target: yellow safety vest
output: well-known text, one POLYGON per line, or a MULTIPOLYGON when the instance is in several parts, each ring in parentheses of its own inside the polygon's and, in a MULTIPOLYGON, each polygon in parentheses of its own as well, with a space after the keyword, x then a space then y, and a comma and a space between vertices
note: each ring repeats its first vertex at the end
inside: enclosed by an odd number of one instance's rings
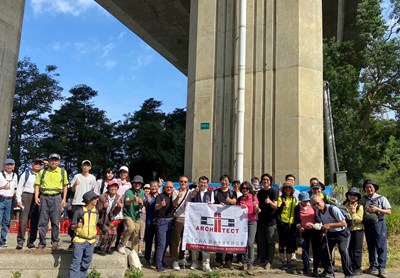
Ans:
POLYGON ((96 242, 96 238, 97 232, 96 226, 98 219, 98 213, 96 208, 94 206, 89 212, 84 206, 83 208, 83 224, 82 228, 77 228, 75 231, 76 235, 73 240, 74 243, 83 243, 87 241, 91 244, 95 243, 96 242))

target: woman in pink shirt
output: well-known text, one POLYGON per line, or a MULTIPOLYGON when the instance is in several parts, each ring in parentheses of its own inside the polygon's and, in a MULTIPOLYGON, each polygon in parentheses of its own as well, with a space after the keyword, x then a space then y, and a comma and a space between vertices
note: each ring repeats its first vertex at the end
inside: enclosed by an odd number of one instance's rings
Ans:
POLYGON ((308 192, 301 192, 298 197, 299 203, 295 208, 294 212, 295 220, 295 224, 298 229, 300 233, 300 237, 304 240, 301 241, 302 252, 303 270, 303 275, 309 276, 318 277, 318 269, 320 261, 321 234, 319 230, 314 230, 314 225, 316 222, 316 213, 314 207, 311 206, 310 202, 310 198, 308 192), (313 255, 313 272, 311 272, 310 265, 310 258, 309 253, 310 241, 312 245, 313 255))
POLYGON ((254 244, 255 236, 257 229, 257 215, 260 211, 258 204, 259 204, 256 194, 252 194, 252 186, 249 182, 245 181, 240 186, 240 190, 243 195, 238 198, 237 205, 239 205, 243 208, 248 208, 248 233, 247 252, 246 256, 247 264, 247 272, 249 275, 253 275, 254 251, 254 244))

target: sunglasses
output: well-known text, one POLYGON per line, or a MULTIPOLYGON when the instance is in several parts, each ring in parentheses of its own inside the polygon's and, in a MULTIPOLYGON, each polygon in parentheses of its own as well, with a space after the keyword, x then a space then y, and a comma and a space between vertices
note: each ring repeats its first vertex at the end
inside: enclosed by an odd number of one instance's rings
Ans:
POLYGON ((168 187, 170 186, 164 188, 168 189, 172 189, 174 187, 168 187))
POLYGON ((247 187, 242 187, 242 190, 249 190, 249 188, 247 187))

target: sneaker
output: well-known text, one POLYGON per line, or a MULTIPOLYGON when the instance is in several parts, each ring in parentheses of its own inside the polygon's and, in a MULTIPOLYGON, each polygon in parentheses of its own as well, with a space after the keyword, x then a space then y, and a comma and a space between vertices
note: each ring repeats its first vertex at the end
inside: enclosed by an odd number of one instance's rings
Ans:
POLYGON ((253 275, 254 271, 253 273, 253 265, 249 264, 247 264, 247 274, 249 275, 253 275))
MULTIPOLYGON (((69 251, 72 251, 73 249, 73 243, 72 243, 68 246, 67 250, 69 251)), ((95 251, 97 251, 97 252, 102 250, 99 249, 95 251)))
POLYGON ((227 261, 225 265, 226 268, 233 270, 234 269, 233 265, 231 261, 227 261))
POLYGON ((18 250, 20 250, 24 247, 20 244, 17 244, 16 249, 18 250))
POLYGON ((345 278, 353 278, 353 276, 351 275, 345 275, 345 278))
POLYGON ((329 273, 325 271, 321 273, 319 277, 328 278, 333 278, 334 277, 332 273, 329 273))
POLYGON ((318 271, 313 271, 311 276, 314 277, 319 277, 319 275, 318 271))
POLYGON ((144 253, 143 255, 142 251, 139 251, 138 253, 138 257, 141 258, 145 257, 144 256, 144 253))
POLYGON ((178 263, 180 266, 183 266, 187 267, 191 266, 191 263, 189 263, 185 260, 187 259, 181 259, 183 260, 179 260, 178 263))
POLYGON ((173 268, 175 271, 179 271, 180 269, 180 267, 178 261, 173 261, 173 268))
POLYGON ((157 268, 157 271, 162 273, 166 272, 166 269, 163 267, 159 268, 157 268))
POLYGON ((190 267, 191 270, 194 270, 199 268, 199 266, 196 261, 193 261, 190 267))
POLYGON ((99 250, 98 252, 97 250, 97 254, 101 256, 106 256, 107 254, 107 252, 103 250, 99 250))
POLYGON ((363 271, 364 273, 374 275, 379 275, 379 271, 378 269, 373 267, 369 267, 369 268, 363 271))
POLYGON ((53 243, 51 250, 54 251, 60 250, 59 249, 59 247, 58 243, 53 243))
POLYGON ((271 269, 271 265, 269 262, 265 264, 264 269, 269 270, 271 269))
POLYGON ((387 278, 388 277, 387 274, 386 269, 379 269, 379 277, 382 278, 387 278))
POLYGON ((291 260, 297 261, 296 253, 292 253, 291 258, 291 260))
POLYGON ((27 248, 31 249, 37 247, 32 243, 28 243, 27 246, 27 248))
POLYGON ((356 269, 354 270, 353 271, 353 276, 358 276, 362 275, 362 273, 361 269, 356 269))
POLYGON ((40 243, 37 247, 38 250, 43 250, 47 247, 44 245, 40 245, 40 243))
POLYGON ((125 255, 126 254, 125 247, 125 246, 121 244, 117 247, 117 251, 122 254, 125 255))
POLYGON ((4 248, 8 247, 6 243, 0 243, 0 247, 3 248, 4 248))
POLYGON ((212 272, 212 268, 211 270, 210 265, 209 263, 204 263, 206 264, 203 264, 202 270, 207 273, 210 272, 212 272))
POLYGON ((109 255, 111 255, 115 252, 111 249, 110 249, 105 252, 109 255))

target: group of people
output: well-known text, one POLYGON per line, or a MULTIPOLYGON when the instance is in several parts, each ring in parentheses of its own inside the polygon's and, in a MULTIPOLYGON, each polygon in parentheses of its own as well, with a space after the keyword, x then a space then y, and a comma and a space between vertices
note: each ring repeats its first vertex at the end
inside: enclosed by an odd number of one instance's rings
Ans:
MULTIPOLYGON (((293 268, 292 261, 299 246, 302 250, 303 273, 308 276, 329 277, 333 275, 332 249, 338 245, 345 277, 361 274, 362 248, 364 233, 367 241, 370 267, 365 272, 386 278, 387 242, 385 215, 391 214, 391 207, 386 197, 377 194, 379 186, 374 180, 365 180, 363 187, 365 195, 361 195, 358 188, 352 187, 346 194, 345 208, 353 221, 350 225, 341 205, 336 204, 336 200, 323 193, 325 186, 316 178, 310 178, 310 191, 295 194, 295 175, 286 175, 284 184, 277 191, 273 187, 273 177, 266 172, 260 179, 253 177, 250 182, 233 180, 227 175, 221 176, 219 189, 209 190, 209 179, 203 175, 189 187, 189 179, 185 175, 179 178, 179 189, 175 189, 171 180, 163 183, 155 181, 145 184, 142 176, 137 175, 130 179, 129 168, 125 166, 120 167, 118 173, 110 168, 101 179, 97 180, 90 172, 92 165, 88 159, 81 162, 81 173, 74 176, 70 184, 66 171, 59 166, 61 158, 58 154, 51 154, 47 160, 34 159, 30 168, 18 178, 14 171, 15 161, 9 158, 5 160, 3 173, 0 177, 0 218, 1 232, 0 247, 5 247, 12 209, 12 201, 15 192, 16 205, 20 208, 19 225, 16 249, 21 250, 25 242, 25 231, 29 220, 30 225, 26 248, 46 249, 46 236, 49 220, 51 224, 51 243, 53 251, 59 248, 59 231, 62 212, 67 203, 68 191, 72 192, 68 214, 71 222, 68 232, 72 239, 69 248, 74 251, 70 271, 70 277, 81 277, 86 275, 94 252, 103 256, 113 253, 114 249, 123 254, 133 251, 143 258, 145 266, 154 266, 160 273, 166 270, 164 258, 168 246, 172 257, 172 268, 178 272, 183 265, 194 269, 201 268, 206 272, 212 271, 209 252, 190 251, 191 264, 181 247, 185 220, 185 210, 188 202, 198 202, 225 206, 238 205, 248 210, 248 227, 247 254, 236 254, 236 261, 242 269, 246 268, 248 274, 253 274, 253 265, 257 263, 266 269, 271 269, 275 255, 275 232, 278 231, 280 267, 285 270, 293 268), (310 265, 310 247, 312 251, 313 269, 310 265), (255 258, 254 242, 257 242, 257 258, 255 258), (39 245, 34 245, 39 231, 39 245), (320 265, 325 270, 321 273, 317 272, 320 265), (96 244, 97 228, 100 232, 96 244)), ((233 268, 234 253, 216 253, 214 267, 233 268)))

